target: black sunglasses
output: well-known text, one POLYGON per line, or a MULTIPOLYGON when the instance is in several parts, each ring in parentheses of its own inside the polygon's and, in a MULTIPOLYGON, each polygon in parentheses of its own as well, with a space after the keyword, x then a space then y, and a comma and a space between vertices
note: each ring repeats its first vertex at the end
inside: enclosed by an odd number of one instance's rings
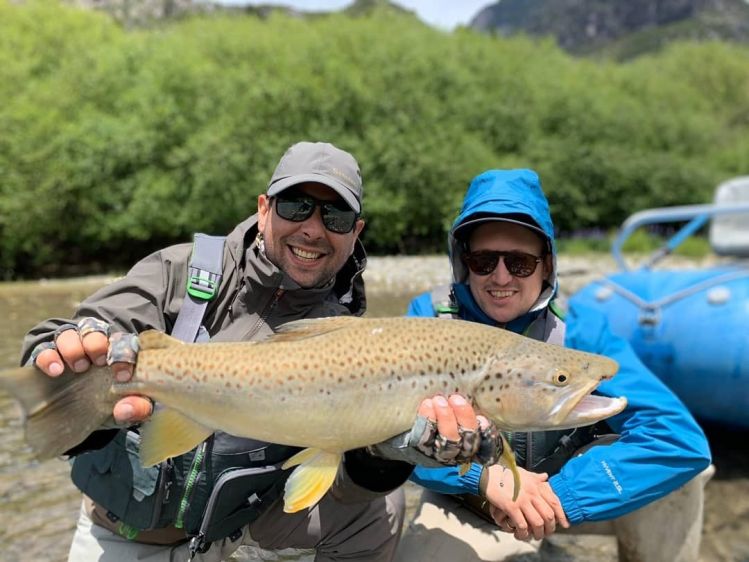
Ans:
POLYGON ((334 233, 343 234, 352 232, 359 215, 343 201, 322 201, 306 195, 280 194, 275 197, 277 214, 282 218, 294 222, 301 222, 307 220, 314 212, 316 207, 320 208, 322 222, 326 229, 334 233))
POLYGON ((497 251, 484 250, 480 251, 463 253, 462 258, 467 267, 476 275, 485 276, 491 274, 496 268, 500 259, 503 259, 505 266, 510 274, 516 277, 523 278, 528 277, 534 273, 538 264, 543 260, 543 256, 541 257, 521 252, 513 251, 497 251))

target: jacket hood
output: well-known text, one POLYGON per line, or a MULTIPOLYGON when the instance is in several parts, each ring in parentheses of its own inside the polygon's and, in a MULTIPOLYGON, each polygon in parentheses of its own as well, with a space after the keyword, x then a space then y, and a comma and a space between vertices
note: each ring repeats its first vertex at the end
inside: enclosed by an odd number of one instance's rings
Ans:
POLYGON ((465 248, 461 229, 468 229, 483 222, 500 220, 520 224, 538 232, 545 237, 552 256, 552 272, 548 280, 549 286, 543 290, 538 300, 530 310, 532 312, 547 306, 556 293, 558 284, 556 250, 553 223, 551 219, 548 202, 543 192, 539 177, 534 171, 527 169, 516 169, 512 170, 489 170, 475 177, 470 183, 459 215, 453 224, 448 237, 448 248, 454 283, 467 283, 468 272, 461 258, 465 248))

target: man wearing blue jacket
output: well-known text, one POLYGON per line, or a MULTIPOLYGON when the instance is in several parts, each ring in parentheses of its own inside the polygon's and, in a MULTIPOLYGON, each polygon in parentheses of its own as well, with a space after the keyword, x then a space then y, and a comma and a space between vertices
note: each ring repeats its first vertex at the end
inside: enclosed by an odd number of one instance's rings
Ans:
MULTIPOLYGON (((457 468, 417 468, 411 478, 426 488, 420 508, 400 549, 401 560, 502 560, 508 555, 536 550, 538 543, 524 541, 544 539, 562 527, 581 532, 613 532, 617 535, 620 560, 697 561, 702 524, 703 488, 712 473, 709 448, 703 432, 678 398, 640 362, 626 341, 611 334, 604 315, 571 299, 566 317, 555 303, 558 288, 553 224, 538 176, 532 170, 490 170, 476 177, 470 184, 460 213, 449 234, 449 252, 454 282, 413 299, 407 314, 462 319, 492 325, 544 341, 609 356, 620 363, 620 371, 612 380, 603 382, 595 392, 608 396, 627 396, 628 406, 622 413, 593 427, 509 435, 520 468, 522 488, 516 501, 512 501, 513 486, 511 472, 498 465, 484 469, 476 463, 462 476, 457 468), (483 510, 470 498, 487 500, 483 510)), ((471 407, 450 396, 450 404, 458 419, 464 419, 471 407)))

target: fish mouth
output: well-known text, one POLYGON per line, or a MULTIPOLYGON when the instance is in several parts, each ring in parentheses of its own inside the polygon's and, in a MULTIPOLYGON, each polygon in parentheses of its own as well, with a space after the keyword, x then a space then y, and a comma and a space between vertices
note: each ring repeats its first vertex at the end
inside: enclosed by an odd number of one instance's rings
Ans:
POLYGON ((592 424, 620 413, 627 405, 627 399, 624 397, 611 397, 589 394, 587 394, 582 397, 560 422, 554 429, 570 428, 592 424))

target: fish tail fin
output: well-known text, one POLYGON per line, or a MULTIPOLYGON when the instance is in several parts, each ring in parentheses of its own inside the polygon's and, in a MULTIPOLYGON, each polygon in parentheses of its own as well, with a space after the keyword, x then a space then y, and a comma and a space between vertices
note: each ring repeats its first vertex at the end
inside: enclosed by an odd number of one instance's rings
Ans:
POLYGON ((78 375, 68 371, 58 377, 47 376, 34 367, 28 366, 0 372, 0 387, 13 397, 20 404, 23 415, 26 442, 32 448, 37 459, 43 460, 57 456, 79 444, 92 432, 97 429, 110 418, 115 399, 109 392, 112 380, 109 369, 96 368, 87 373, 78 375))
POLYGON ((281 468, 285 469, 297 466, 285 484, 284 503, 284 512, 293 513, 315 505, 333 485, 342 457, 342 453, 333 453, 312 448, 308 448, 301 451, 286 461, 281 468))
POLYGON ((516 462, 514 453, 504 436, 500 433, 503 445, 502 451, 500 459, 507 468, 509 468, 513 476, 513 482, 514 488, 512 501, 514 502, 517 498, 519 494, 521 486, 520 476, 516 462))

